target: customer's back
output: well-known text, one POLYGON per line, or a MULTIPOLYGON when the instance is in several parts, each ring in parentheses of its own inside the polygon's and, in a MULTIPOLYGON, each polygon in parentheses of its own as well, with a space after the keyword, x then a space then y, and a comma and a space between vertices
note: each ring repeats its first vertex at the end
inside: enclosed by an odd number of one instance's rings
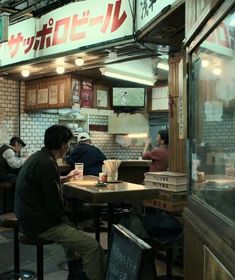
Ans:
POLYGON ((98 176, 99 174, 102 170, 103 161, 106 160, 106 157, 102 151, 97 147, 91 144, 90 136, 86 133, 80 133, 78 137, 78 145, 71 151, 69 156, 65 159, 70 165, 74 165, 77 161, 78 162, 84 163, 84 175, 91 175, 98 176))

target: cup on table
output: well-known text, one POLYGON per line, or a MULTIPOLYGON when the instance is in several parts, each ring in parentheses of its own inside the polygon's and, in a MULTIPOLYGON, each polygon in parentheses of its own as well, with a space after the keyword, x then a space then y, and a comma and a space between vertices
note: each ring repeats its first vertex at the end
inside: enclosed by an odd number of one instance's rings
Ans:
POLYGON ((108 175, 107 180, 109 182, 117 182, 118 178, 118 171, 114 170, 116 171, 108 171, 108 175))
POLYGON ((77 179, 78 179, 82 180, 83 178, 84 165, 85 164, 81 163, 77 162, 79 163, 75 163, 75 169, 78 170, 79 170, 79 174, 77 175, 77 179))

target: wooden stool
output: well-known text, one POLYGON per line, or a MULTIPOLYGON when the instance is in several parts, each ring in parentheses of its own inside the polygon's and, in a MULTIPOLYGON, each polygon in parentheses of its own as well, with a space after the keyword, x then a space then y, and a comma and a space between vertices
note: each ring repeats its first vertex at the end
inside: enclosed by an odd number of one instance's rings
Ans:
POLYGON ((92 210, 93 220, 93 225, 90 226, 90 228, 87 228, 87 227, 82 230, 86 231, 95 231, 95 237, 98 242, 100 242, 100 229, 101 231, 100 224, 100 218, 102 210, 106 209, 107 207, 107 203, 84 203, 84 206, 90 208, 91 206, 92 210), (94 229, 92 228, 93 226, 94 228, 94 229))
POLYGON ((39 280, 43 280, 44 278, 44 273, 43 256, 43 246, 46 245, 51 244, 54 242, 38 238, 31 238, 21 233, 19 233, 19 241, 23 244, 32 245, 37 246, 37 279, 39 280))
POLYGON ((0 215, 0 226, 7 228, 13 228, 14 230, 14 271, 10 271, 5 273, 3 279, 27 279, 31 279, 35 278, 35 273, 31 271, 26 271, 20 270, 20 258, 19 241, 18 232, 19 234, 18 226, 18 222, 16 217, 14 213, 10 212, 12 213, 7 213, 0 215))
POLYGON ((181 234, 170 240, 159 241, 157 238, 150 238, 152 239, 146 241, 153 249, 153 251, 155 258, 166 263, 166 275, 164 276, 158 276, 157 279, 176 280, 181 280, 185 278, 182 276, 174 276, 172 275, 173 265, 173 249, 182 238, 183 234, 181 234), (159 253, 161 252, 165 252, 165 254, 159 253))
POLYGON ((7 182, 0 182, 0 190, 2 193, 2 203, 3 213, 6 213, 7 211, 7 192, 10 191, 14 191, 15 187, 15 182, 11 183, 7 182))

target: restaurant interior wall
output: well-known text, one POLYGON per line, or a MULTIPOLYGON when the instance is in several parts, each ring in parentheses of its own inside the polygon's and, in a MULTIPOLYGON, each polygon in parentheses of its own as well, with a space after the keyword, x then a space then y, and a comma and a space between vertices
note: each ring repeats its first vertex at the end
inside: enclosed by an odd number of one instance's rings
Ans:
MULTIPOLYGON (((21 105, 20 122, 20 132, 18 129, 18 89, 17 91, 18 83, 17 81, 0 78, 1 91, 0 92, 0 144, 8 143, 12 135, 20 135, 28 145, 22 150, 22 154, 30 154, 39 149, 43 144, 43 136, 46 128, 54 124, 58 123, 58 114, 46 114, 42 112, 26 113, 24 112, 25 100, 25 87, 24 82, 20 83, 21 100, 20 105, 21 105)), ((105 131, 94 131, 90 131, 93 143, 94 144, 101 148, 108 158, 131 159, 137 159, 142 152, 143 146, 133 141, 129 147, 123 147, 116 143, 114 135, 110 135, 105 131)), ((106 124, 108 120, 107 116, 100 115, 97 112, 90 115, 90 125, 106 124)))
POLYGON ((9 135, 16 134, 18 133, 18 82, 6 79, 0 77, 0 131, 0 143, 8 142, 9 140, 9 135))

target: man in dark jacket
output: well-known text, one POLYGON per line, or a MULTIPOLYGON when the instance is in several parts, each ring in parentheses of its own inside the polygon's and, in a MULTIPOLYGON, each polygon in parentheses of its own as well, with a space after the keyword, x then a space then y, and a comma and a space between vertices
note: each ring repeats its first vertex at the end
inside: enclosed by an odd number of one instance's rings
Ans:
POLYGON ((91 175, 98 176, 99 174, 102 170, 102 165, 104 160, 106 160, 106 156, 103 154, 99 148, 91 144, 91 140, 89 135, 85 132, 83 132, 78 135, 78 144, 75 148, 66 159, 69 164, 74 166, 75 163, 78 162, 84 163, 84 175, 91 175))
POLYGON ((72 170, 66 177, 60 177, 57 162, 57 158, 63 158, 69 149, 69 143, 73 136, 71 130, 65 126, 61 125, 53 125, 46 130, 44 138, 44 147, 39 151, 30 156, 21 169, 18 176, 16 184, 15 207, 15 211, 19 224, 19 228, 21 232, 30 237, 37 236, 46 240, 50 240, 63 246, 65 251, 69 270, 68 280, 75 280, 79 279, 84 280, 102 280, 104 276, 103 251, 98 242, 92 238, 77 230, 67 219, 63 202, 61 183, 66 181, 72 177, 77 175, 77 170, 72 170))
POLYGON ((10 141, 9 145, 5 144, 4 145, 0 147, 0 182, 15 182, 19 171, 25 160, 26 159, 20 158, 16 155, 20 152, 21 148, 27 146, 21 138, 15 136, 10 139, 10 141))

